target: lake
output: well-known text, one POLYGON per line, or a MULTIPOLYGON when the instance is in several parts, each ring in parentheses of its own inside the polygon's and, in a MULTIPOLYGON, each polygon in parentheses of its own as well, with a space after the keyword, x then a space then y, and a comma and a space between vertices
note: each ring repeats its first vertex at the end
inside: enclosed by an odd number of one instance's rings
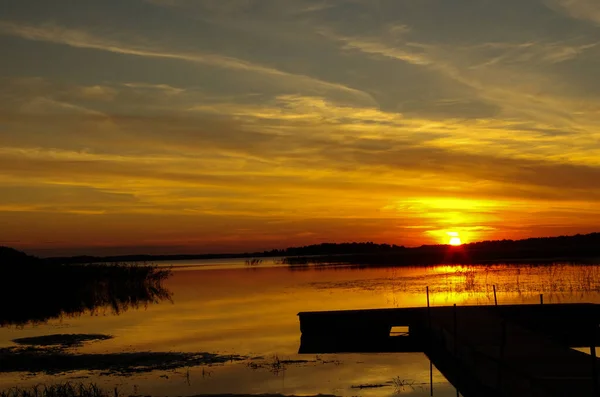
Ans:
MULTIPOLYGON (((425 289, 429 287, 431 305, 494 304, 493 285, 496 285, 498 304, 539 302, 539 294, 544 293, 544 302, 600 302, 600 267, 568 264, 540 265, 449 266, 386 268, 362 268, 342 266, 311 266, 289 267, 267 258, 257 266, 247 266, 243 259, 173 262, 173 273, 164 286, 171 291, 171 299, 121 311, 117 316, 109 306, 84 315, 51 320, 44 324, 0 327, 0 347, 15 346, 12 339, 53 334, 108 334, 115 338, 87 343, 71 351, 91 354, 133 352, 207 352, 236 358, 219 364, 191 366, 142 373, 108 374, 89 370, 55 374, 12 372, 0 373, 0 389, 66 381, 93 382, 110 389, 117 387, 125 394, 163 396, 232 393, 332 394, 343 396, 377 396, 390 395, 429 396, 429 361, 422 353, 375 354, 297 355, 300 335, 297 313, 302 311, 426 306, 425 289), (364 385, 381 385, 373 388, 364 385)), ((456 396, 455 389, 434 369, 434 396, 456 396)))

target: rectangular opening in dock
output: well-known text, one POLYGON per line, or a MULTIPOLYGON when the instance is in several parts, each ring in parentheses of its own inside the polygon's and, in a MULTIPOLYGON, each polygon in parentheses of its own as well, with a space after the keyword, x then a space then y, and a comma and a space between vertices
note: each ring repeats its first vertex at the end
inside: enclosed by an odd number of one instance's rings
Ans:
POLYGON ((394 337, 395 336, 408 336, 409 334, 409 327, 407 326, 392 326, 390 332, 390 336, 394 337))

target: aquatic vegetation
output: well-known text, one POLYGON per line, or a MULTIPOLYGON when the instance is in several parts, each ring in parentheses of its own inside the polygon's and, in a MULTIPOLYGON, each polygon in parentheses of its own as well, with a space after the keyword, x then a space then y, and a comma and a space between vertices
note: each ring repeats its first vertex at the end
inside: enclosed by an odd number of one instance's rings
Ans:
POLYGON ((425 390, 426 383, 418 383, 414 380, 410 379, 404 379, 399 376, 397 376, 392 379, 391 383, 393 386, 396 393, 402 393, 408 390, 414 391, 418 388, 421 390, 425 390))
POLYGON ((120 393, 117 387, 110 391, 100 388, 95 383, 87 384, 76 384, 67 382, 53 385, 37 385, 30 388, 23 388, 15 387, 4 391, 0 391, 0 397, 119 397, 120 393))
MULTIPOLYGON (((23 388, 15 387, 4 391, 0 391, 0 397, 117 397, 124 396, 120 390, 116 387, 110 390, 99 388, 96 384, 72 383, 67 382, 53 385, 39 385, 29 388, 23 388)), ((248 397, 248 394, 223 394, 221 395, 213 395, 216 397, 248 397)), ((293 395, 288 396, 280 394, 260 394, 260 397, 297 397, 293 395)), ((334 395, 320 394, 313 396, 302 396, 305 397, 338 397, 334 395)))
MULTIPOLYGON (((544 293, 544 301, 548 303, 557 302, 580 302, 584 294, 600 294, 600 266, 572 263, 554 263, 550 265, 515 264, 481 265, 456 265, 452 264, 422 267, 406 267, 407 271, 392 267, 381 273, 381 277, 365 279, 359 277, 348 280, 333 281, 313 281, 309 283, 310 287, 319 290, 367 290, 376 292, 384 296, 390 307, 400 307, 404 305, 402 300, 406 293, 421 295, 425 305, 425 291, 428 286, 433 305, 446 304, 468 300, 472 304, 494 304, 494 286, 500 304, 506 303, 506 296, 513 303, 520 301, 539 302, 539 295, 544 293)), ((331 270, 362 272, 361 267, 326 267, 331 270)))
POLYGON ((555 302, 572 301, 574 297, 583 294, 596 293, 600 292, 600 266, 595 266, 565 263, 555 263, 550 266, 542 265, 499 265, 489 266, 483 265, 449 266, 432 267, 428 275, 408 288, 413 290, 419 288, 424 284, 429 286, 430 294, 446 296, 458 294, 486 299, 489 305, 494 303, 494 287, 501 305, 504 296, 517 296, 523 299, 538 300, 540 294, 546 295, 546 302, 555 302))
POLYGON ((287 369, 286 362, 279 359, 278 355, 274 355, 270 360, 256 361, 249 361, 247 365, 250 368, 255 370, 260 369, 266 369, 270 372, 277 376, 278 375, 285 372, 287 369))
POLYGON ((302 359, 280 359, 278 355, 275 355, 268 359, 264 359, 263 357, 255 357, 249 360, 246 366, 254 370, 265 369, 277 376, 278 375, 284 373, 290 365, 300 366, 322 364, 330 364, 339 365, 342 363, 338 360, 325 360, 321 357, 317 355, 314 360, 302 359))
POLYGON ((359 385, 353 385, 352 384, 351 389, 368 389, 379 388, 388 387, 391 385, 387 384, 361 384, 359 385))
POLYGON ((20 345, 46 347, 50 346, 52 347, 67 348, 78 347, 82 346, 85 342, 109 340, 114 337, 110 335, 98 334, 55 334, 51 335, 47 335, 14 339, 12 342, 20 345))
POLYGON ((149 372, 156 370, 170 370, 179 368, 203 365, 223 364, 229 362, 244 360, 248 358, 236 355, 222 355, 205 352, 186 353, 178 352, 135 352, 92 354, 75 354, 62 350, 33 347, 11 347, 0 349, 0 372, 22 372, 56 374, 65 372, 85 370, 92 371, 99 371, 104 375, 126 375, 149 372))

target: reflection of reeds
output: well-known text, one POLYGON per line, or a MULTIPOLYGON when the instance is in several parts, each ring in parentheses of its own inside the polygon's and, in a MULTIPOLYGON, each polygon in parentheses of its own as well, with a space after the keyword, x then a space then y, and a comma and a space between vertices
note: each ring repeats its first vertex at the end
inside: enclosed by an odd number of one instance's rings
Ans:
POLYGON ((245 260, 245 264, 248 266, 256 266, 262 263, 263 261, 262 259, 258 258, 249 258, 245 260))
POLYGON ((0 304, 0 326, 11 325, 22 325, 29 322, 38 323, 53 318, 78 315, 88 312, 94 314, 102 308, 110 308, 116 315, 124 311, 168 299, 172 294, 161 285, 171 274, 170 269, 163 269, 153 266, 143 266, 122 264, 102 265, 54 265, 41 263, 24 265, 6 266, 3 270, 3 276, 0 282, 0 302, 11 304, 0 304))

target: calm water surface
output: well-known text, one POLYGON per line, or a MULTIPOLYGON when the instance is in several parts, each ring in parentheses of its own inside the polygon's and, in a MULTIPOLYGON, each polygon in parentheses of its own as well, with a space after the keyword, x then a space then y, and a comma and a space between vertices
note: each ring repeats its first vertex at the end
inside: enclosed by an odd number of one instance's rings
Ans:
MULTIPOLYGON (((301 311, 426 306, 425 286, 429 286, 431 305, 493 304, 492 286, 497 285, 499 304, 539 302, 539 293, 544 293, 544 302, 600 302, 600 267, 567 265, 541 266, 441 266, 429 268, 395 268, 307 267, 294 270, 267 260, 257 267, 245 266, 243 260, 229 260, 175 263, 173 275, 165 286, 172 291, 172 300, 115 315, 108 308, 95 314, 49 321, 45 324, 0 328, 0 347, 14 346, 12 338, 62 333, 100 333, 113 335, 115 339, 90 343, 76 350, 87 353, 146 351, 205 352, 248 356, 245 361, 125 376, 105 375, 87 371, 74 372, 54 376, 19 373, 0 374, 0 389, 69 380, 91 382, 107 387, 119 386, 124 393, 142 395, 183 395, 228 393, 334 394, 348 396, 377 396, 390 395, 429 396, 429 362, 423 354, 347 354, 315 356, 297 356, 300 337, 297 313, 301 311), (288 364, 276 371, 272 365, 277 360, 309 360, 304 363, 288 364), (380 388, 351 388, 363 384, 385 384, 380 388)), ((434 369, 434 396, 455 396, 455 389, 434 369)))

